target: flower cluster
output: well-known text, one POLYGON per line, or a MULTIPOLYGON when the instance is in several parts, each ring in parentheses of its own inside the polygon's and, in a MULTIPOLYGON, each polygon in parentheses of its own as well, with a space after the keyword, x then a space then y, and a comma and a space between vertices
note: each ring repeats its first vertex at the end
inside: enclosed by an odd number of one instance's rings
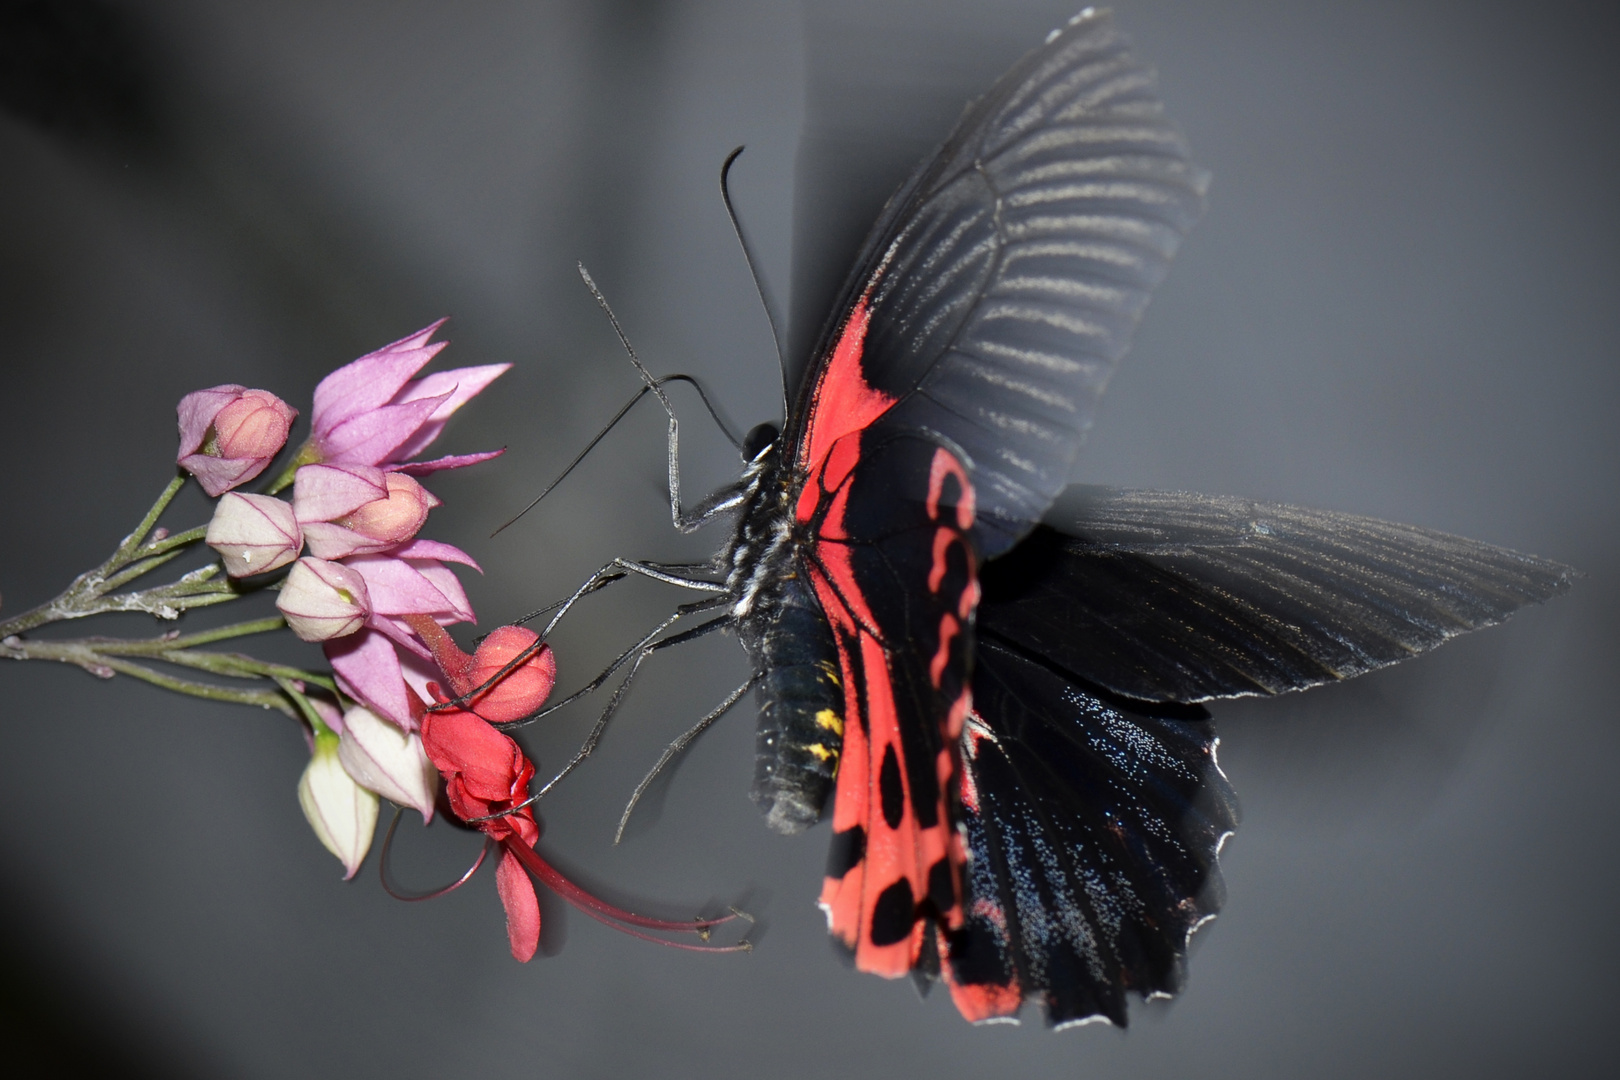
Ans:
MULTIPOLYGON (((322 380, 314 394, 310 434, 285 473, 263 495, 232 490, 261 473, 284 445, 296 412, 270 393, 229 384, 187 395, 178 408, 181 440, 178 464, 220 499, 205 536, 230 576, 241 579, 289 566, 276 603, 287 625, 300 639, 322 644, 341 693, 357 704, 345 712, 310 697, 313 754, 299 785, 299 801, 318 837, 353 875, 369 848, 376 824, 378 794, 431 818, 439 778, 421 743, 421 719, 436 679, 445 679, 458 694, 470 692, 535 642, 532 632, 503 627, 471 658, 455 647, 443 626, 475 620, 467 595, 447 562, 479 568, 471 556, 451 545, 419 537, 430 511, 441 503, 415 477, 488 460, 500 450, 414 461, 437 438, 448 418, 510 365, 459 368, 415 378, 444 345, 429 341, 443 321, 342 367, 322 380), (275 495, 291 486, 290 501, 275 495)), ((542 704, 555 677, 555 662, 544 648, 470 707, 498 721, 518 719, 542 704)))
POLYGON ((353 877, 372 844, 382 796, 431 820, 442 789, 452 813, 501 849, 496 875, 514 957, 528 961, 539 946, 540 916, 535 880, 581 910, 629 934, 686 948, 735 952, 748 944, 709 945, 710 928, 739 917, 674 921, 649 918, 610 905, 568 881, 535 850, 541 828, 529 808, 534 767, 518 745, 495 727, 538 712, 556 681, 556 659, 533 631, 513 626, 496 628, 468 655, 445 628, 476 618, 451 564, 479 567, 464 551, 420 535, 438 501, 418 478, 490 459, 500 450, 419 460, 455 411, 505 371, 508 365, 463 368, 417 377, 443 346, 430 341, 437 324, 332 372, 315 390, 309 435, 283 471, 256 493, 236 490, 263 473, 284 449, 298 412, 270 392, 229 384, 190 393, 179 403, 179 470, 138 525, 107 558, 44 604, 0 622, 0 657, 72 663, 103 679, 123 675, 193 696, 275 709, 301 722, 312 753, 297 786, 298 803, 319 840, 353 877), (30 632, 51 623, 116 612, 142 612, 170 621, 193 608, 227 603, 253 592, 251 579, 276 592, 279 615, 148 638, 32 638, 30 632), (204 646, 283 629, 322 647, 331 670, 310 670, 204 646), (186 481, 189 473, 217 503, 209 523, 172 533, 158 523, 186 481), (219 557, 164 584, 129 590, 130 584, 204 541, 219 557), (248 687, 192 678, 194 671, 250 683, 248 687))

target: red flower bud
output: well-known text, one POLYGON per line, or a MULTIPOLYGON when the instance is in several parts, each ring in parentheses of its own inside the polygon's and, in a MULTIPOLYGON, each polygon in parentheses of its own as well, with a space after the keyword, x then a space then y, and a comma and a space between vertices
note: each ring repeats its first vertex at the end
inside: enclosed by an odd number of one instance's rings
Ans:
MULTIPOLYGON (((496 723, 510 722, 529 715, 538 710, 548 697, 555 683, 557 669, 554 654, 548 645, 541 648, 484 693, 472 699, 471 708, 486 719, 496 723)), ((479 645, 465 676, 465 686, 457 688, 459 693, 467 693, 494 677, 508 664, 533 646, 539 636, 532 631, 514 626, 502 626, 491 632, 479 645)))
MULTIPOLYGON (((531 648, 539 638, 534 632, 517 626, 501 626, 489 634, 471 657, 461 650, 446 631, 429 617, 410 615, 402 617, 431 650, 455 697, 468 695, 499 674, 503 668, 531 648)), ((556 679, 556 662, 550 646, 543 646, 495 683, 472 698, 465 708, 493 723, 509 723, 536 712, 550 694, 556 679)))

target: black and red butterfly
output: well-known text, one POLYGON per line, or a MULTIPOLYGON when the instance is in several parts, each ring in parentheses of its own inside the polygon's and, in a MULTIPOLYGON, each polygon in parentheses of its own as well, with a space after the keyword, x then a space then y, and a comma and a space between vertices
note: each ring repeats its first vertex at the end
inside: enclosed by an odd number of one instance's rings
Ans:
POLYGON ((754 796, 772 828, 791 833, 815 824, 835 786, 830 861, 820 899, 832 931, 864 972, 945 982, 962 1014, 975 1022, 1015 1017, 1025 1000, 1040 1001, 1050 1024, 1127 1020, 1126 995, 1167 996, 1181 988, 1189 938, 1221 905, 1217 856, 1237 817, 1202 701, 1307 688, 1390 664, 1568 588, 1567 567, 1431 531, 1328 512, 1183 493, 1064 488, 1100 396, 1176 246, 1201 214, 1206 179, 1157 101, 1152 78, 1103 14, 1087 10, 1009 70, 895 196, 870 233, 781 429, 761 424, 745 439, 742 479, 683 513, 670 414, 670 491, 674 523, 684 531, 735 513, 736 533, 712 565, 676 566, 615 560, 575 596, 632 571, 711 594, 679 612, 717 614, 688 632, 641 642, 639 656, 717 628, 734 629, 752 660, 752 677, 705 724, 754 687, 760 703, 754 796))

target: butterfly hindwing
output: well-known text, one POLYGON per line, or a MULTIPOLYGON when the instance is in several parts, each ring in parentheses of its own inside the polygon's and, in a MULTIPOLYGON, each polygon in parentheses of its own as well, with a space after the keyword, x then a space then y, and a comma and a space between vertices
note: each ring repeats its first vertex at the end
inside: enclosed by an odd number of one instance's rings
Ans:
POLYGON ((973 680, 974 706, 963 732, 962 810, 970 851, 963 928, 950 937, 946 977, 958 1008, 972 1021, 1011 1018, 1025 999, 1042 1003, 1049 1023, 1059 1025, 1097 1019, 1126 1024, 1126 996, 1171 995, 1181 988, 1189 936, 1217 912, 1222 896, 1216 853, 1237 822, 1235 800, 1215 761, 1215 737, 1208 721, 1130 714, 1102 701, 1047 664, 999 643, 980 641, 973 680))
POLYGON ((804 558, 804 570, 832 627, 846 697, 828 873, 821 898, 833 936, 852 949, 859 969, 897 978, 926 960, 935 927, 958 928, 962 920, 959 890, 964 851, 957 827, 958 737, 970 703, 968 676, 972 647, 972 622, 978 593, 976 556, 972 548, 973 492, 965 465, 955 451, 923 433, 897 432, 884 423, 842 436, 809 479, 800 502, 800 521, 815 537, 804 558))

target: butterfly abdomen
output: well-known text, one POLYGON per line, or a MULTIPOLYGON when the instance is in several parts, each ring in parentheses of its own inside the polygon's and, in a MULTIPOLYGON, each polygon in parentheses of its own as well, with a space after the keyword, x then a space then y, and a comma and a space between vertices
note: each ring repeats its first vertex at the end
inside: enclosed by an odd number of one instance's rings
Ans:
POLYGON ((836 649, 822 610, 799 577, 782 580, 770 600, 740 625, 741 636, 753 659, 759 705, 755 777, 751 794, 774 831, 798 833, 816 822, 833 786, 843 742, 844 693, 840 684, 836 649))

